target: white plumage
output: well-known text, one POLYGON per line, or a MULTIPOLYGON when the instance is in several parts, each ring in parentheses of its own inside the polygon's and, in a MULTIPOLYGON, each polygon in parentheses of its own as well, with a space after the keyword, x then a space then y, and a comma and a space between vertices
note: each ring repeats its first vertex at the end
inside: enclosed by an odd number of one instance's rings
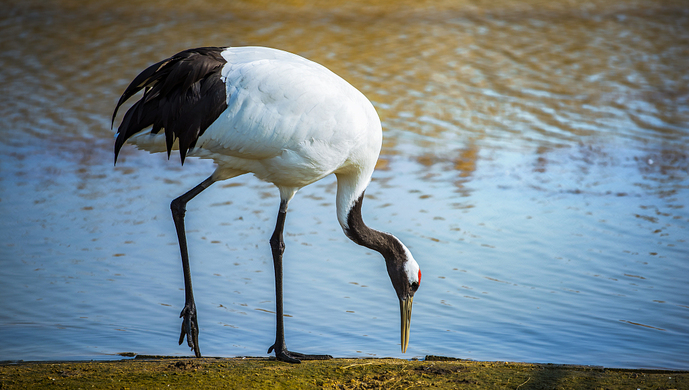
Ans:
POLYGON ((211 159, 218 163, 215 172, 200 185, 173 201, 171 206, 177 229, 185 275, 186 300, 180 344, 185 336, 198 357, 198 335, 183 221, 186 202, 215 182, 250 173, 279 187, 281 201, 276 228, 271 241, 276 272, 276 302, 278 326, 274 348, 278 359, 293 362, 306 358, 323 358, 292 353, 285 349, 282 319, 282 232, 287 205, 298 189, 333 173, 338 178, 337 217, 346 235, 357 243, 379 251, 385 257, 389 275, 400 300, 402 317, 402 350, 407 349, 412 298, 420 282, 421 273, 409 250, 394 236, 368 228, 361 219, 361 203, 380 151, 382 139, 380 119, 370 101, 354 87, 323 66, 293 54, 274 49, 258 47, 204 48, 187 50, 149 67, 133 80, 119 101, 113 115, 113 121, 121 104, 143 88, 145 95, 126 112, 119 128, 115 148, 115 160, 125 140, 153 153, 180 149, 182 164, 187 156, 211 159))

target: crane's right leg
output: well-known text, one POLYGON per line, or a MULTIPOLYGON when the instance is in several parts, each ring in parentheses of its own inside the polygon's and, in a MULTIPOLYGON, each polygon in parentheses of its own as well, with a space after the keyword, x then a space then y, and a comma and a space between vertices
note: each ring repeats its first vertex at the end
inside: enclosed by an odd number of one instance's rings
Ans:
POLYGON ((193 296, 191 278, 184 222, 187 202, 207 188, 216 181, 212 175, 188 192, 177 198, 172 201, 170 206, 177 233, 181 254, 185 288, 185 305, 180 315, 183 319, 179 341, 180 346, 186 336, 188 346, 193 349, 197 358, 201 357, 198 341, 198 336, 199 330, 197 318, 197 313, 193 296))
POLYGON ((300 363, 301 360, 323 360, 332 359, 331 355, 309 355, 288 351, 286 347, 284 333, 283 284, 283 254, 285 247, 283 236, 284 225, 285 221, 288 201, 283 199, 281 201, 275 229, 270 241, 273 257, 275 276, 276 308, 276 341, 268 350, 268 354, 275 350, 276 359, 282 361, 290 363, 300 363))

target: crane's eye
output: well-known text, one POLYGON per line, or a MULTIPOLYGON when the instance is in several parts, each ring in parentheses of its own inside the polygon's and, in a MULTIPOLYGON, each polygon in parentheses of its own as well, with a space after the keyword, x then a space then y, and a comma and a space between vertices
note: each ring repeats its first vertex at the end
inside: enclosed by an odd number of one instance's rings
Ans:
POLYGON ((419 286, 419 283, 417 282, 415 282, 411 284, 411 288, 413 292, 416 292, 419 286))

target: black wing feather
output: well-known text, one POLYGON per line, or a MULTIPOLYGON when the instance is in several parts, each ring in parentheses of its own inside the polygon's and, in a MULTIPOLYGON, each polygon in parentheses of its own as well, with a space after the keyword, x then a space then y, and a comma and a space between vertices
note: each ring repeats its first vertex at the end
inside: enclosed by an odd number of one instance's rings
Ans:
POLYGON ((221 71, 226 62, 221 54, 225 47, 206 47, 186 50, 148 67, 137 76, 124 91, 115 108, 112 119, 113 126, 118 107, 144 88, 143 96, 125 114, 119 127, 115 145, 115 162, 121 148, 127 139, 150 126, 154 135, 164 128, 166 139, 166 146, 169 157, 175 140, 179 140, 180 157, 183 165, 187 153, 195 146, 198 139, 203 133, 219 116, 227 108, 226 87, 221 78, 221 71))

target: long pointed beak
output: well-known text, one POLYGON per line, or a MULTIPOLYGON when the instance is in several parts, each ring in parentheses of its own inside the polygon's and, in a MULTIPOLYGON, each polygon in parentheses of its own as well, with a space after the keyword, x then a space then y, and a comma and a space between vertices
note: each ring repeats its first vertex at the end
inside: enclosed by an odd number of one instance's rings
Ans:
POLYGON ((410 297, 406 299, 400 299, 401 328, 401 349, 403 353, 405 353, 409 343, 410 327, 411 315, 412 309, 413 297, 410 297))

